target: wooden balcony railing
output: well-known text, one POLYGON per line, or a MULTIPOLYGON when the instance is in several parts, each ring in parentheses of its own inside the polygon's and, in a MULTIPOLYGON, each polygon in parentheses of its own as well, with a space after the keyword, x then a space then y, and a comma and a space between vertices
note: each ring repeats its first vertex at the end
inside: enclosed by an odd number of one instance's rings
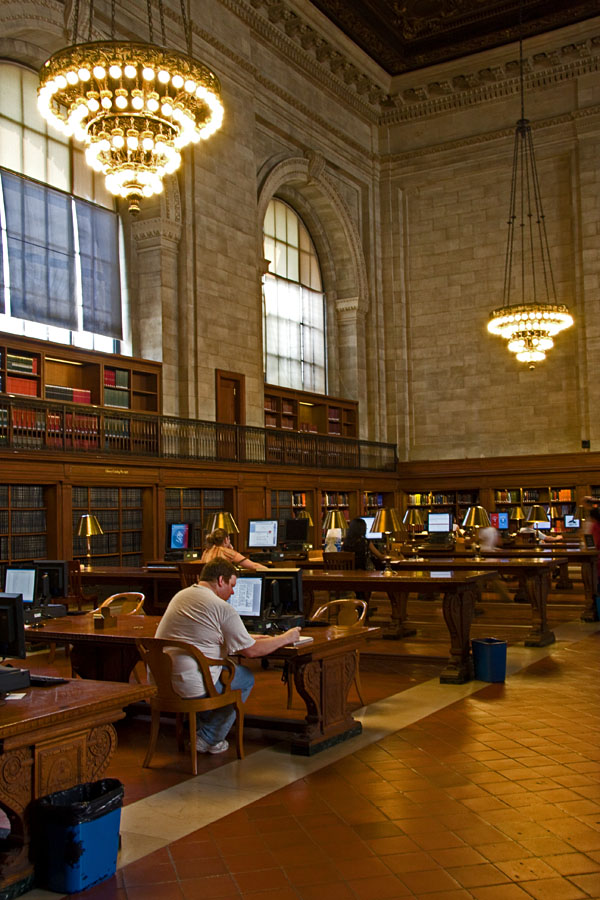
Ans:
POLYGON ((395 471, 397 461, 395 445, 301 432, 225 424, 163 416, 150 416, 137 413, 61 404, 40 400, 7 397, 0 400, 0 449, 58 451, 93 455, 116 452, 121 455, 144 456, 167 459, 182 459, 341 469, 367 469, 381 471, 395 471))

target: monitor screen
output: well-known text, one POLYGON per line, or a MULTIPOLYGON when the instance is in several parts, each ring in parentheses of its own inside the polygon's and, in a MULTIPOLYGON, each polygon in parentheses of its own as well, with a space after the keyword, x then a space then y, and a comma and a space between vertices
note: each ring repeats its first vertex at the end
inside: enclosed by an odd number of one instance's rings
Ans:
POLYGON ((548 521, 546 522, 542 522, 530 523, 528 524, 532 524, 535 529, 544 530, 550 530, 551 528, 551 523, 552 522, 548 521))
POLYGON ((453 518, 451 513, 436 513, 430 512, 428 515, 428 525, 427 529, 429 533, 447 533, 453 531, 453 518))
POLYGON ((572 515, 565 515, 564 522, 565 528, 578 529, 580 526, 580 519, 575 517, 572 515))
POLYGON ((184 550, 189 549, 190 528, 189 524, 183 523, 176 523, 169 526, 169 548, 173 550, 184 550))
POLYGON ((303 611, 302 576, 302 571, 298 567, 288 569, 275 569, 261 572, 264 585, 264 594, 263 605, 265 617, 277 618, 287 615, 302 615, 303 611))
POLYGON ((375 518, 374 516, 362 516, 363 521, 365 521, 367 527, 367 531, 365 536, 367 540, 382 540, 382 533, 373 532, 372 528, 375 518))
POLYGON ((22 602, 26 604, 34 604, 36 597, 35 589, 36 587, 36 569, 7 568, 5 578, 5 591, 10 594, 20 594, 22 597, 22 602))
POLYGON ((494 513, 490 513, 490 517, 489 515, 491 525, 501 531, 507 531, 509 528, 509 516, 508 512, 498 512, 494 513))
POLYGON ((285 542, 294 542, 305 543, 308 541, 309 527, 309 520, 305 518, 284 519, 285 528, 284 533, 284 538, 285 542))
POLYGON ((21 593, 6 592, 8 593, 0 593, 0 657, 7 657, 26 658, 23 598, 21 593))
POLYGON ((253 573, 248 576, 238 576, 234 590, 228 601, 242 618, 260 618, 262 611, 263 581, 259 574, 253 573))
POLYGON ((249 520, 248 540, 247 544, 248 548, 277 548, 278 520, 249 520))
POLYGON ((65 598, 68 594, 68 562, 64 560, 58 560, 36 559, 34 565, 37 572, 37 577, 38 593, 43 599, 52 598, 65 598), (47 575, 47 580, 43 577, 47 575))

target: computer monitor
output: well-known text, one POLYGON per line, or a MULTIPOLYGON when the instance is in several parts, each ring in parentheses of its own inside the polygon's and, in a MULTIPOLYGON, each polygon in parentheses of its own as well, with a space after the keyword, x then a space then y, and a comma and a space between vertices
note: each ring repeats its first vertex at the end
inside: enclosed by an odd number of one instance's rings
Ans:
POLYGON ((428 524, 427 529, 429 533, 448 533, 453 531, 453 518, 451 513, 439 512, 430 512, 428 515, 428 524))
POLYGON ((305 518, 284 519, 284 534, 283 539, 285 543, 305 543, 308 541, 309 529, 309 520, 305 518))
POLYGON ((365 521, 367 527, 367 531, 365 536, 367 540, 382 540, 382 533, 373 532, 372 527, 375 520, 375 516, 362 516, 363 521, 365 521))
POLYGON ((535 529, 544 530, 550 530, 551 528, 551 521, 546 521, 548 522, 541 522, 531 523, 535 529))
POLYGON ((509 527, 509 516, 508 512, 498 512, 494 513, 490 513, 490 524, 501 531, 508 531, 509 527))
POLYGON ((191 526, 187 523, 174 523, 169 525, 168 538, 168 545, 170 550, 185 550, 189 549, 189 544, 191 533, 191 526))
POLYGON ((228 602, 238 613, 244 621, 261 619, 263 610, 263 580, 260 573, 256 572, 252 572, 247 575, 240 573, 237 578, 236 584, 233 593, 230 597, 228 602))
POLYGON ((278 527, 278 521, 273 519, 269 520, 264 520, 250 519, 248 525, 248 540, 247 545, 249 549, 274 549, 277 547, 278 527))
POLYGON ((38 592, 43 600, 68 597, 68 562, 64 560, 57 560, 37 559, 33 561, 37 574, 37 584, 38 592))
POLYGON ((567 514, 564 518, 564 525, 566 529, 578 529, 580 526, 580 519, 572 515, 567 514))
POLYGON ((23 598, 21 593, 6 592, 0 594, 0 658, 12 657, 19 658, 26 658, 23 598))
POLYGON ((303 612, 302 571, 298 567, 288 569, 274 569, 261 572, 264 585, 263 599, 264 617, 277 619, 286 616, 301 616, 303 612))
POLYGON ((6 569, 5 578, 5 591, 10 595, 21 595, 23 604, 34 605, 36 598, 36 577, 37 573, 35 568, 28 569, 14 568, 11 567, 6 569))

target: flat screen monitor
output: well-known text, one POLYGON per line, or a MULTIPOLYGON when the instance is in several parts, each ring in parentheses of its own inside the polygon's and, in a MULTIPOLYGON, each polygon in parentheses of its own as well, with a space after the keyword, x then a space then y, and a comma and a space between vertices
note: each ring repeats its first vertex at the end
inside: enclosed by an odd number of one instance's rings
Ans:
POLYGON ((278 618, 288 615, 302 616, 303 612, 302 573, 300 568, 291 568, 289 569, 275 569, 261 572, 264 585, 263 604, 265 618, 278 618))
POLYGON ((58 560, 36 559, 34 565, 37 572, 37 578, 38 592, 43 599, 52 598, 65 598, 68 594, 68 562, 64 560, 58 560), (44 576, 48 576, 46 581, 44 576))
POLYGON ((284 519, 285 528, 284 533, 284 541, 287 543, 305 543, 308 541, 309 527, 309 520, 305 518, 284 519))
POLYGON ((190 534, 191 530, 190 525, 186 523, 174 523, 169 526, 168 540, 169 538, 169 549, 174 550, 185 550, 189 549, 190 534))
POLYGON ((496 513, 490 513, 490 522, 492 526, 502 531, 508 531, 509 527, 509 516, 508 512, 498 512, 496 513))
POLYGON ((278 527, 278 520, 249 520, 248 533, 248 541, 247 545, 249 549, 263 548, 264 549, 274 549, 277 547, 278 527))
POLYGON ((448 533, 453 531, 453 518, 451 513, 435 512, 437 513, 430 512, 428 515, 428 524, 427 529, 429 533, 448 533))
POLYGON ((572 515, 565 515, 564 520, 564 524, 566 529, 578 529, 580 526, 580 519, 572 515))
POLYGON ((237 579, 233 594, 230 597, 228 602, 232 606, 244 620, 253 619, 260 619, 262 615, 263 601, 263 581, 260 574, 254 572, 247 576, 240 574, 237 579))
POLYGON ((551 523, 552 522, 549 521, 545 522, 537 522, 533 524, 534 529, 545 530, 550 530, 551 528, 551 523))
POLYGON ((5 576, 5 591, 9 594, 13 595, 17 594, 21 595, 23 603, 30 605, 34 604, 36 597, 36 569, 7 568, 5 576))
POLYGON ((360 517, 365 521, 367 527, 367 531, 365 536, 367 540, 382 540, 382 533, 374 532, 372 528, 375 518, 374 516, 364 516, 360 517))
POLYGON ((4 658, 8 657, 21 658, 26 658, 23 598, 21 593, 0 593, 0 657, 4 658))

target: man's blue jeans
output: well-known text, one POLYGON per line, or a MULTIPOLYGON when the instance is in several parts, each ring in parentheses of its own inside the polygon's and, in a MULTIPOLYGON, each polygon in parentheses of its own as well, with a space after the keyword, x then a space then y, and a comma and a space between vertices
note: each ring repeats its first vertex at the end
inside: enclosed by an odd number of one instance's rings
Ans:
MULTIPOLYGON (((202 712, 197 714, 197 734, 210 745, 214 745, 225 739, 235 720, 235 708, 233 704, 219 709, 202 712)), ((238 665, 231 683, 231 689, 242 691, 242 701, 246 700, 250 693, 254 684, 254 673, 244 666, 238 665)), ((224 687, 219 679, 215 686, 219 693, 223 693, 224 687)))

